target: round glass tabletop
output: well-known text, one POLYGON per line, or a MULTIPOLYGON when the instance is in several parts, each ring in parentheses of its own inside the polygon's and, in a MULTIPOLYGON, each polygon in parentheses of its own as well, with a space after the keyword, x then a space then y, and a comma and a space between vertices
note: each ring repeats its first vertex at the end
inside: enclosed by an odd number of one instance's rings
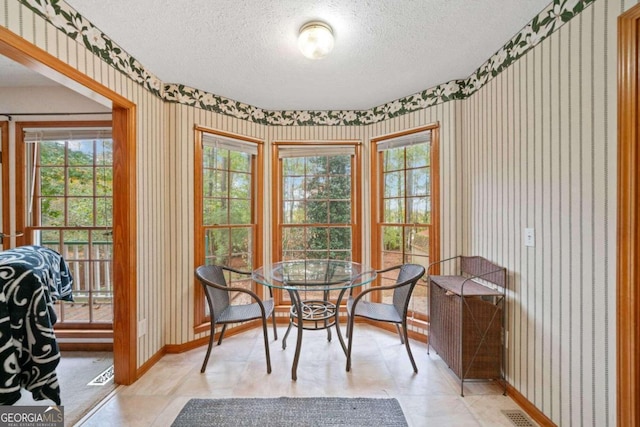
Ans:
POLYGON ((276 288, 300 290, 337 290, 354 287, 361 286, 374 280, 377 274, 375 270, 356 262, 336 260, 288 260, 264 266, 254 271, 252 275, 253 280, 267 286, 276 288))

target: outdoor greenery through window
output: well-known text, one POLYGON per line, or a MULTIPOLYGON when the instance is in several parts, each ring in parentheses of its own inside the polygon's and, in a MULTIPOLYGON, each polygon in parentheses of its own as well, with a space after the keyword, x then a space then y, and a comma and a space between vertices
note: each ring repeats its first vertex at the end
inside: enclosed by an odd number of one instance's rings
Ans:
MULTIPOLYGON (((257 144, 221 135, 203 132, 201 150, 201 216, 197 239, 201 240, 201 255, 202 263, 228 266, 243 271, 250 271, 254 269, 256 245, 255 238, 256 230, 255 175, 257 144)), ((246 276, 230 275, 226 280, 234 286, 252 288, 252 282, 246 276)), ((209 315, 207 303, 203 298, 201 306, 204 312, 200 320, 209 315)), ((250 302, 246 294, 238 294, 234 298, 246 299, 237 301, 244 303, 250 302)))
POLYGON ((282 159, 282 259, 329 259, 352 260, 352 202, 351 198, 352 176, 352 156, 348 154, 299 157, 286 157, 282 159))
POLYGON ((27 131, 25 137, 30 154, 31 165, 35 165, 28 208, 30 213, 30 243, 49 247, 61 253, 70 266, 74 281, 73 293, 74 302, 62 302, 56 305, 60 325, 79 323, 111 323, 113 319, 112 213, 113 144, 109 129, 84 128, 73 130, 48 129, 37 131, 27 131))
MULTIPOLYGON (((302 145, 282 143, 276 146, 276 155, 279 160, 277 174, 278 190, 277 201, 274 205, 274 212, 278 225, 275 235, 273 251, 274 260, 317 259, 325 260, 330 259, 360 261, 356 223, 357 205, 354 201, 356 177, 356 145, 333 143, 321 145, 309 144, 302 145)), ((276 296, 279 303, 289 304, 289 294, 277 291, 276 296)), ((333 299, 337 298, 337 293, 329 295, 333 299)))
MULTIPOLYGON (((421 264, 427 268, 430 262, 430 240, 433 232, 432 197, 431 130, 381 141, 377 144, 378 160, 380 167, 379 185, 380 217, 378 231, 382 243, 379 248, 379 259, 382 268, 407 263, 421 264)), ((416 313, 427 314, 427 292, 426 282, 420 281, 414 290, 412 305, 416 313)), ((395 281, 395 277, 384 277, 382 285, 395 281)), ((383 300, 390 303, 391 293, 384 295, 383 300)))

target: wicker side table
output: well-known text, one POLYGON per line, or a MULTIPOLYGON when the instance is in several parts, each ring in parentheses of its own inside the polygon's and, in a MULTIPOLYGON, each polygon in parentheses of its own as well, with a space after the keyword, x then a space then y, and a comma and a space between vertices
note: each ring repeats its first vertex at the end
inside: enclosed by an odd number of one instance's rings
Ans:
POLYGON ((506 270, 480 257, 455 257, 461 261, 460 275, 430 275, 430 309, 429 348, 433 347, 461 381, 461 396, 464 396, 464 380, 504 380, 504 349, 502 341, 502 331, 504 319, 504 307, 506 292, 506 270))

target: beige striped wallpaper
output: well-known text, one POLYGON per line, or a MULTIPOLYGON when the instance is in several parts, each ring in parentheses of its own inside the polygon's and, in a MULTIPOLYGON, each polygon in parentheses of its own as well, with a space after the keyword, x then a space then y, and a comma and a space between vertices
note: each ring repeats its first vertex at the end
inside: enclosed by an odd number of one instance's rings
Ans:
MULTIPOLYGON (((193 149, 195 124, 258 138, 265 142, 265 200, 270 199, 270 143, 282 140, 361 140, 367 153, 370 138, 435 122, 440 123, 442 257, 463 253, 482 255, 508 268, 510 275, 507 378, 516 389, 558 425, 615 425, 616 75, 616 17, 635 4, 636 0, 599 0, 466 100, 449 102, 372 125, 357 127, 283 127, 259 125, 174 103, 164 103, 66 37, 14 0, 0 0, 1 24, 138 104, 138 319, 148 319, 149 333, 139 339, 138 365, 142 365, 167 344, 181 344, 199 337, 193 334, 193 149), (536 247, 523 246, 523 228, 535 228, 536 247)), ((265 241, 270 241, 270 210, 265 206, 265 241)), ((364 198, 368 198, 369 158, 365 158, 364 198)), ((367 211, 362 221, 366 230, 371 221, 367 211)), ((365 255, 371 244, 364 236, 365 255)))
MULTIPOLYGON (((138 166, 137 170, 138 218, 137 230, 138 236, 138 260, 137 271, 138 319, 148 319, 148 333, 138 339, 138 367, 165 346, 166 302, 164 294, 171 265, 168 252, 164 249, 171 244, 170 237, 163 231, 169 228, 170 206, 168 195, 170 170, 169 155, 169 140, 166 136, 165 109, 163 102, 126 76, 107 65, 82 45, 70 39, 51 25, 15 0, 0 0, 0 24, 97 81, 137 104, 137 152, 138 166)), ((11 190, 15 195, 15 163, 11 163, 11 190)), ((17 214, 12 206, 11 216, 13 220, 17 214)), ((115 191, 126 191, 126 189, 115 189, 115 191)))
POLYGON ((615 425, 615 370, 616 140, 616 18, 624 9, 624 2, 600 0, 536 47, 465 102, 461 125, 463 130, 462 147, 463 204, 465 211, 462 227, 465 251, 481 254, 505 266, 509 270, 510 286, 508 309, 508 381, 528 399, 558 425, 615 425), (535 228, 535 247, 524 247, 523 234, 525 227, 535 228))

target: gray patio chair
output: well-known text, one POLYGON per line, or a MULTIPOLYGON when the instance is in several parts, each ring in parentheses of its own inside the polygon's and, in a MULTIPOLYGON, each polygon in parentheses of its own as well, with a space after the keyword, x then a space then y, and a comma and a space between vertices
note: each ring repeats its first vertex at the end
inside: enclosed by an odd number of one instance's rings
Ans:
POLYGON ((217 344, 221 344, 227 324, 237 323, 257 319, 262 320, 267 367, 267 373, 271 373, 270 355, 267 331, 267 317, 272 316, 274 339, 277 340, 277 334, 274 310, 274 303, 273 299, 262 301, 255 293, 248 289, 228 286, 224 275, 225 271, 243 275, 251 276, 250 272, 240 271, 226 266, 204 265, 197 268, 195 274, 202 285, 208 302, 211 320, 210 334, 207 352, 200 372, 204 374, 210 355, 214 339, 216 325, 223 325, 217 344), (230 298, 230 292, 238 292, 248 294, 256 302, 248 304, 231 305, 230 298))
POLYGON ((358 316, 377 321, 395 323, 401 342, 405 346, 413 367, 414 372, 418 372, 410 347, 407 331, 407 314, 410 298, 414 288, 418 281, 425 273, 425 267, 415 264, 404 264, 377 271, 379 274, 394 270, 399 270, 395 284, 386 286, 376 286, 368 288, 355 297, 350 296, 347 301, 347 313, 348 317, 347 328, 348 345, 346 370, 350 372, 354 319, 358 316), (365 296, 373 292, 381 292, 386 290, 393 290, 393 304, 371 302, 364 300, 365 296))

